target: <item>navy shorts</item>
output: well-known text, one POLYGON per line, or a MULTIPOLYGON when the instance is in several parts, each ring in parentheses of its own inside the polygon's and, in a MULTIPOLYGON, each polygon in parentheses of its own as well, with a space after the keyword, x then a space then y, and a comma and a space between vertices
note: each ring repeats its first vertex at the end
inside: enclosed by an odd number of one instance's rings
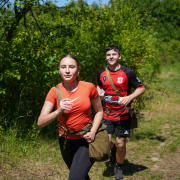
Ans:
POLYGON ((107 125, 106 129, 109 135, 110 134, 114 134, 119 137, 130 137, 130 130, 131 122, 131 118, 130 118, 126 120, 116 121, 112 121, 107 119, 103 119, 103 123, 107 125))

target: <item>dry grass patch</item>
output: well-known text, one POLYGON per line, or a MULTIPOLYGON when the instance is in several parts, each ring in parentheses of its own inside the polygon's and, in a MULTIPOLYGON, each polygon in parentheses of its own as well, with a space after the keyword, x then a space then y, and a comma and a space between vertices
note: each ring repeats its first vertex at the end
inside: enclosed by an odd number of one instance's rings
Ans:
POLYGON ((64 163, 64 162, 58 165, 59 164, 54 164, 54 162, 52 161, 48 161, 47 159, 47 162, 35 161, 24 159, 9 159, 2 163, 1 166, 1 177, 0 179, 5 180, 19 180, 17 179, 24 180, 51 180, 60 179, 65 180, 63 179, 68 179, 68 171, 66 166, 64 163))

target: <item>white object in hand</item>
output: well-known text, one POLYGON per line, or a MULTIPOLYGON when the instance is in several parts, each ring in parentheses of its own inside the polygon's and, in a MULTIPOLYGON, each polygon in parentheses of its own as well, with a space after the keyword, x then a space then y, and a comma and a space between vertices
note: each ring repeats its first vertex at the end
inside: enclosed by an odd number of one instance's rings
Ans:
POLYGON ((99 93, 100 96, 104 96, 105 92, 103 89, 100 89, 98 93, 99 93))
POLYGON ((118 103, 120 103, 120 102, 123 98, 124 97, 119 97, 118 103))

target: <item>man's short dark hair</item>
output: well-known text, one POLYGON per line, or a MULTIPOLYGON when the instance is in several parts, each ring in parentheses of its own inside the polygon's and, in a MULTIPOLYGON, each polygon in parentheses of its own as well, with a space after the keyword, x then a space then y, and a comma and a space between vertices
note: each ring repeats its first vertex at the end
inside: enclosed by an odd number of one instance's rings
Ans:
POLYGON ((112 50, 117 51, 119 54, 120 56, 120 48, 116 45, 110 45, 106 48, 106 52, 112 50))

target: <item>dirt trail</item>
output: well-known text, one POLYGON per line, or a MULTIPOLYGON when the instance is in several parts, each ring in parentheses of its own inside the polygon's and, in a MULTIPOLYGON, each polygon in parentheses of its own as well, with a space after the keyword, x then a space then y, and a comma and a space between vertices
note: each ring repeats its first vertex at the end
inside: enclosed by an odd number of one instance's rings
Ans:
POLYGON ((168 157, 158 160, 160 161, 156 163, 152 169, 152 170, 157 172, 161 172, 162 175, 163 173, 163 180, 179 180, 180 178, 180 149, 179 147, 175 153, 168 154, 168 157))

